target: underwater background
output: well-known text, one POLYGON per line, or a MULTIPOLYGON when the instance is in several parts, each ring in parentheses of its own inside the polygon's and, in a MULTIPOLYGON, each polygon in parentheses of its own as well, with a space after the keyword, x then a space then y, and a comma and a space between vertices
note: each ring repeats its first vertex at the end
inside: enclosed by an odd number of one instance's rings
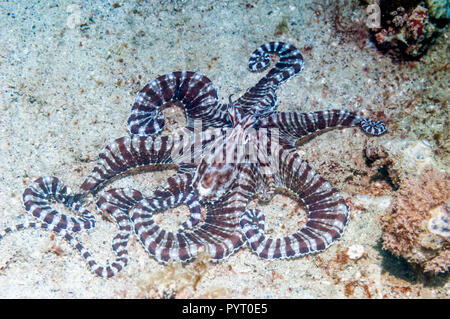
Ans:
MULTIPOLYGON (((262 261, 246 247, 221 263, 211 264, 205 255, 186 265, 163 266, 147 255, 135 238, 130 241, 130 264, 115 277, 105 280, 90 273, 82 257, 60 237, 44 231, 28 230, 11 234, 0 240, 0 298, 411 298, 449 298, 450 237, 449 116, 449 1, 269 1, 30 1, 0 1, 0 229, 33 220, 23 209, 22 194, 27 185, 42 175, 57 176, 73 189, 77 189, 92 169, 101 150, 114 139, 127 135, 126 122, 136 93, 157 76, 180 70, 194 71, 205 75, 216 85, 221 102, 226 103, 230 94, 240 96, 262 77, 261 73, 250 73, 247 68, 248 57, 257 47, 268 41, 289 42, 301 51, 305 61, 304 71, 281 86, 278 92, 278 110, 304 112, 332 109, 348 109, 386 123, 389 131, 381 137, 369 137, 356 128, 329 131, 298 146, 300 156, 342 193, 351 210, 351 218, 342 238, 322 253, 293 260, 262 261)), ((276 195, 270 204, 260 207, 266 213, 266 233, 276 237, 295 232, 306 220, 306 213, 289 197, 276 195)), ((97 215, 97 228, 78 236, 100 263, 113 259, 111 242, 117 228, 104 216, 97 215)), ((175 170, 127 175, 114 181, 109 187, 130 187, 149 194, 175 170)), ((160 216, 160 224, 174 228, 187 217, 187 212, 180 207, 160 216)), ((169 108, 165 114, 168 132, 185 124, 184 113, 169 108)))

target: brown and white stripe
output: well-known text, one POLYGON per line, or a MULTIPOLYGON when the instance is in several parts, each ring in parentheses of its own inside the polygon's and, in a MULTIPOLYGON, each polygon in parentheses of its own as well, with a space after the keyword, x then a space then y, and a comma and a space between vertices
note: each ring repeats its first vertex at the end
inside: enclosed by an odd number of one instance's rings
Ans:
POLYGON ((278 128, 283 137, 289 140, 291 144, 300 138, 326 129, 333 128, 359 126, 366 133, 372 135, 380 135, 387 131, 384 123, 363 118, 354 112, 346 110, 325 110, 321 111, 304 113, 290 112, 276 112, 266 117, 260 119, 259 128, 278 128))
MULTIPOLYGON (((189 193, 193 191, 191 184, 193 179, 192 174, 188 173, 178 173, 173 176, 169 177, 163 186, 157 189, 154 193, 155 197, 165 198, 172 197, 180 193, 189 193)), ((200 207, 193 207, 190 211, 190 217, 184 222, 179 226, 178 232, 181 232, 185 230, 192 229, 200 223, 201 219, 201 211, 200 207)))
POLYGON ((170 261, 177 261, 186 262, 196 257, 199 249, 203 244, 202 240, 194 232, 188 233, 181 231, 177 233, 170 232, 163 229, 154 221, 153 214, 158 211, 163 211, 181 204, 185 204, 189 207, 191 214, 199 214, 201 209, 198 200, 193 192, 176 193, 169 198, 151 198, 143 199, 133 207, 130 213, 136 235, 146 251, 160 263, 166 264, 170 261))
POLYGON ((243 176, 231 191, 218 202, 208 207, 205 219, 199 226, 190 228, 185 227, 179 229, 178 233, 174 233, 164 230, 154 222, 153 217, 154 212, 168 209, 181 204, 186 204, 189 208, 192 216, 201 214, 200 205, 194 192, 180 192, 166 198, 151 198, 140 201, 131 211, 131 219, 134 225, 135 232, 141 243, 148 253, 161 263, 166 264, 170 261, 175 261, 187 262, 196 257, 200 249, 204 249, 209 254, 211 261, 218 261, 226 258, 242 245, 244 241, 239 228, 239 217, 244 211, 248 200, 253 192, 254 185, 249 168, 242 171, 243 176))
POLYGON ((230 191, 218 201, 212 205, 208 205, 206 218, 201 227, 203 234, 202 238, 209 243, 207 249, 211 257, 211 261, 219 261, 228 258, 232 253, 238 249, 245 243, 245 239, 239 226, 240 217, 243 213, 249 201, 255 193, 256 187, 256 177, 255 168, 252 164, 241 167, 236 182, 230 191))
POLYGON ((277 175, 279 186, 284 187, 294 192, 305 205, 309 211, 307 224, 294 234, 280 238, 274 238, 266 237, 264 231, 264 215, 257 209, 245 211, 240 220, 240 225, 247 241, 252 249, 260 258, 270 259, 296 258, 308 254, 321 252, 331 245, 335 240, 341 237, 349 217, 349 209, 340 193, 321 177, 304 161, 292 150, 280 148, 280 169, 277 175))
POLYGON ((192 72, 182 71, 171 73, 161 76, 150 82, 138 93, 135 99, 128 122, 129 133, 144 136, 153 135, 161 131, 164 126, 164 116, 161 109, 168 101, 179 101, 183 103, 185 108, 188 127, 193 127, 193 122, 197 119, 202 121, 202 125, 206 127, 222 127, 228 123, 226 111, 227 106, 218 103, 216 88, 208 78, 198 73, 192 72))
POLYGON ((135 167, 153 164, 165 164, 173 162, 171 156, 172 150, 176 142, 172 136, 166 136, 144 137, 134 135, 132 136, 122 137, 116 140, 109 145, 100 153, 98 162, 90 174, 81 185, 81 189, 84 194, 95 190, 106 181, 119 174, 135 167))
MULTIPOLYGON (((76 239, 74 234, 83 230, 92 229, 95 225, 95 218, 84 208, 80 202, 72 202, 73 197, 70 193, 65 185, 55 177, 41 177, 30 185, 24 192, 23 199, 25 209, 35 217, 41 221, 40 223, 29 223, 25 225, 17 225, 14 230, 21 230, 27 228, 37 228, 51 231, 61 236, 71 244, 74 248, 78 250, 87 263, 92 272, 102 277, 112 277, 119 271, 125 267, 128 261, 128 253, 126 248, 132 228, 128 217, 126 213, 130 208, 114 206, 111 202, 110 196, 105 196, 99 199, 98 207, 107 211, 119 227, 119 232, 114 238, 112 244, 113 251, 117 257, 111 265, 101 266, 94 260, 90 252, 76 239), (62 203, 82 216, 80 218, 70 217, 57 211, 52 209, 51 206, 54 201, 62 203), (109 205, 104 205, 107 201, 109 205)), ((10 233, 12 229, 7 229, 4 233, 10 233)))
POLYGON ((65 185, 56 177, 40 177, 28 186, 23 193, 23 203, 26 211, 30 213, 34 217, 44 223, 48 224, 50 229, 54 228, 63 229, 73 232, 77 232, 95 227, 95 217, 78 201, 72 201, 73 196, 65 185), (70 217, 55 210, 51 206, 53 202, 62 203, 81 217, 70 217))
POLYGON ((246 113, 250 113, 258 115, 262 115, 267 114, 273 111, 277 108, 277 103, 276 90, 281 84, 302 71, 304 65, 303 58, 299 50, 288 43, 276 42, 267 42, 256 49, 251 55, 248 65, 249 70, 253 72, 264 70, 270 65, 271 59, 269 54, 275 54, 279 56, 279 60, 275 65, 255 86, 251 88, 241 97, 232 104, 243 109, 246 113))

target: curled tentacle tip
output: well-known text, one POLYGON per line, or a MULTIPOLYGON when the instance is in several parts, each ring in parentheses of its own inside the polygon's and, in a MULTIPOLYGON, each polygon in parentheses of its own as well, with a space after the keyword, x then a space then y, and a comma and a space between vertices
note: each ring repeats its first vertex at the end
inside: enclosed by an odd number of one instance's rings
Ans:
POLYGON ((271 63, 271 58, 269 54, 265 53, 260 53, 260 55, 252 55, 249 61, 248 66, 249 71, 254 72, 262 71, 266 69, 271 63))
POLYGON ((380 121, 375 121, 368 119, 363 119, 360 124, 362 130, 366 133, 370 135, 378 136, 384 134, 387 130, 386 124, 384 122, 380 121))

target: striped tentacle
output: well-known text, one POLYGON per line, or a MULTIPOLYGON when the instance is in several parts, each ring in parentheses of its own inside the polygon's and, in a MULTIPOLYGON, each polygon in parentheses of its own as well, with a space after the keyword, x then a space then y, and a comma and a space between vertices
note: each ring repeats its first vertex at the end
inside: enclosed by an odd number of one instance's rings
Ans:
POLYGON ((191 173, 178 173, 169 177, 158 189, 154 191, 154 197, 169 197, 177 193, 187 191, 191 189, 191 185, 193 177, 191 173))
POLYGON ((249 165, 247 165, 241 168, 236 182, 232 189, 218 201, 208 206, 206 218, 202 226, 197 232, 207 244, 206 247, 212 261, 219 261, 228 258, 231 254, 242 246, 245 241, 241 230, 239 226, 239 220, 249 201, 255 193, 256 187, 256 179, 255 168, 249 165))
POLYGON ((85 260, 89 269, 97 275, 103 278, 108 278, 113 276, 127 265, 128 257, 124 258, 123 253, 120 249, 120 238, 116 237, 113 242, 113 248, 116 247, 115 252, 118 257, 115 262, 105 267, 99 266, 95 260, 92 257, 91 253, 78 241, 73 232, 50 225, 44 222, 30 222, 25 224, 21 224, 11 227, 9 227, 0 232, 0 240, 8 234, 26 229, 34 229, 50 231, 64 238, 73 248, 77 249, 85 260))
POLYGON ((57 177, 40 177, 28 186, 23 193, 23 201, 26 211, 42 222, 47 224, 50 229, 58 228, 73 232, 77 232, 95 227, 95 218, 81 203, 72 201, 73 197, 68 189, 57 177), (81 217, 70 217, 55 210, 50 206, 54 202, 62 203, 81 217))
POLYGON ((280 185, 296 193, 308 210, 308 220, 305 226, 293 234, 282 238, 274 238, 266 237, 264 231, 264 215, 256 210, 248 210, 241 216, 240 225, 250 247, 261 259, 271 259, 296 258, 307 254, 316 253, 324 250, 332 244, 336 239, 340 238, 349 218, 349 209, 340 193, 321 177, 304 161, 292 150, 280 148, 279 155, 280 168, 277 176, 280 185))
POLYGON ((28 223, 23 223, 12 226, 7 227, 2 230, 0 230, 0 240, 1 240, 9 234, 20 231, 28 229, 39 229, 48 230, 50 226, 47 223, 43 222, 26 222, 28 223))
POLYGON ((289 43, 275 42, 269 42, 262 45, 252 53, 248 64, 249 70, 253 72, 263 70, 269 66, 271 61, 269 54, 276 54, 279 56, 279 60, 275 65, 260 82, 263 83, 270 82, 274 86, 278 86, 301 71, 304 66, 303 58, 299 50, 290 44, 289 43))
POLYGON ((173 196, 165 198, 146 198, 133 207, 130 213, 136 235, 146 251, 160 263, 166 264, 170 261, 177 261, 186 262, 196 257, 198 253, 199 248, 203 246, 202 240, 195 235, 195 232, 185 232, 183 231, 175 233, 164 230, 153 220, 153 214, 158 211, 162 211, 185 203, 189 207, 191 214, 196 211, 200 211, 200 204, 194 192, 185 192, 175 194, 173 196))
POLYGON ((343 127, 360 126, 365 133, 372 135, 380 135, 386 132, 386 125, 380 121, 374 121, 363 118, 355 113, 347 110, 327 110, 307 113, 287 112, 276 112, 264 118, 260 118, 259 128, 278 128, 283 135, 293 143, 299 138, 314 133, 318 131, 336 127, 343 127))
MULTIPOLYGON (((112 205, 102 205, 104 210, 108 211, 110 215, 115 221, 119 229, 119 231, 113 239, 112 242, 112 248, 116 258, 113 262, 105 266, 99 265, 90 252, 75 238, 73 233, 65 231, 56 231, 56 233, 62 236, 73 247, 78 250, 81 255, 85 260, 91 272, 103 278, 110 278, 114 276, 123 269, 125 268, 129 260, 127 247, 132 228, 131 222, 125 213, 122 207, 115 207, 112 205)), ((99 199, 99 206, 101 203, 103 199, 99 199)))
POLYGON ((220 127, 228 123, 226 111, 227 106, 218 103, 217 93, 216 89, 210 80, 206 77, 198 73, 182 71, 183 72, 174 72, 161 76, 150 82, 138 93, 135 99, 128 122, 128 129, 130 133, 145 136, 156 134, 162 130, 164 126, 164 116, 161 108, 167 102, 176 100, 183 102, 186 112, 188 127, 193 127, 193 120, 201 119, 203 127, 220 127))
POLYGON ((366 133, 370 135, 373 135, 378 136, 384 134, 387 130, 386 124, 384 122, 380 121, 376 121, 368 119, 362 119, 360 125, 362 130, 366 133))
POLYGON ((3 234, 28 228, 42 229, 50 231, 61 236, 71 244, 74 248, 78 250, 87 263, 92 272, 101 277, 112 277, 125 267, 128 261, 127 245, 129 236, 132 229, 128 216, 121 211, 111 205, 107 207, 101 203, 106 201, 105 198, 101 198, 98 205, 100 208, 108 211, 119 227, 119 233, 114 237, 112 245, 113 250, 117 257, 114 262, 107 266, 101 266, 93 259, 91 254, 75 237, 75 233, 95 227, 95 218, 78 202, 74 202, 73 197, 66 186, 57 177, 41 177, 34 182, 24 191, 23 200, 26 211, 41 221, 18 225, 13 228, 8 228, 3 231, 3 234), (51 208, 51 204, 55 201, 64 205, 81 215, 81 218, 69 217, 56 211, 51 208))
POLYGON ((115 255, 117 256, 115 261, 109 265, 105 266, 101 266, 94 260, 89 252, 79 243, 72 244, 75 248, 79 250, 81 254, 86 260, 91 271, 100 276, 101 277, 109 278, 115 275, 124 268, 128 264, 129 258, 127 249, 130 236, 132 234, 133 226, 128 215, 129 210, 140 201, 144 198, 141 193, 135 190, 125 189, 112 189, 102 194, 97 202, 97 206, 99 210, 107 212, 117 225, 119 230, 112 242, 112 249, 115 255))
POLYGON ((218 202, 208 206, 205 220, 197 227, 181 227, 177 233, 168 232, 155 223, 153 219, 153 213, 182 204, 186 204, 190 208, 191 217, 197 214, 200 221, 201 208, 195 193, 188 188, 175 193, 175 187, 172 187, 173 196, 164 198, 149 198, 138 203, 131 211, 131 218, 134 224, 136 234, 142 244, 149 254, 155 257, 159 262, 166 264, 170 261, 177 261, 186 262, 195 258, 201 248, 205 249, 212 261, 223 260, 229 256, 244 243, 243 236, 239 226, 239 217, 244 212, 246 204, 254 192, 255 184, 251 171, 248 167, 243 169, 239 181, 231 191, 218 202))
POLYGON ((211 259, 211 261, 216 262, 226 259, 235 251, 241 247, 245 241, 239 227, 239 216, 244 212, 246 204, 238 202, 232 202, 231 200, 223 203, 221 201, 213 206, 208 207, 208 214, 201 228, 197 232, 206 243, 206 249, 211 259))
POLYGON ((74 233, 62 230, 52 230, 56 233, 61 236, 74 248, 78 250, 81 255, 85 260, 90 271, 99 276, 103 278, 109 278, 114 276, 126 266, 128 262, 128 258, 127 254, 124 254, 124 250, 120 249, 122 238, 118 238, 119 234, 114 238, 113 243, 113 249, 116 245, 116 249, 114 251, 117 257, 115 261, 110 264, 106 266, 102 266, 97 263, 90 252, 84 247, 74 235, 74 233))
POLYGON ((122 137, 116 140, 109 145, 100 153, 98 162, 90 174, 82 184, 81 189, 83 196, 89 192, 95 191, 101 185, 115 176, 132 168, 153 164, 161 164, 172 163, 171 153, 174 146, 177 142, 174 137, 169 136, 142 137, 135 135, 132 136, 122 137))
POLYGON ((273 111, 277 106, 276 90, 280 85, 291 77, 302 71, 304 65, 302 56, 299 50, 287 43, 277 42, 268 42, 256 49, 251 55, 248 65, 249 70, 253 72, 264 70, 270 65, 271 59, 269 54, 278 54, 279 60, 275 65, 255 86, 250 89, 240 98, 234 103, 246 111, 244 112, 252 112, 259 115, 266 114, 273 111))
MULTIPOLYGON (((191 185, 193 178, 192 174, 188 173, 179 173, 168 178, 165 184, 158 189, 154 191, 154 196, 162 198, 166 198, 174 196, 179 193, 189 193, 193 191, 191 185)), ((184 222, 180 225, 178 231, 181 232, 187 229, 191 229, 198 225, 201 220, 201 211, 200 206, 196 207, 192 207, 190 211, 190 217, 184 222)))

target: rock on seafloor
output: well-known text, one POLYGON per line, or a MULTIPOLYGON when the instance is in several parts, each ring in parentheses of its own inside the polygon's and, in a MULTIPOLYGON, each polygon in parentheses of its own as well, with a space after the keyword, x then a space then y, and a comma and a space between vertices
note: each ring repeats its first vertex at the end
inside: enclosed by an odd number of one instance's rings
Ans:
POLYGON ((387 52, 394 57, 400 59, 416 59, 423 55, 434 42, 436 38, 441 32, 441 24, 445 25, 449 17, 449 4, 447 0, 430 0, 425 3, 417 0, 398 0, 394 1, 386 0, 379 1, 380 15, 380 24, 372 27, 371 30, 377 45, 383 52, 387 52), (440 23, 436 24, 435 19, 443 19, 444 23, 440 23))
POLYGON ((450 192, 450 174, 444 173, 431 166, 416 176, 409 176, 402 180, 400 187, 389 210, 382 218, 381 224, 383 232, 383 248, 387 249, 411 263, 416 264, 423 268, 425 272, 447 272, 450 268, 450 192))
POLYGON ((386 214, 382 216, 381 220, 383 247, 398 256, 402 257, 410 263, 418 265, 426 272, 446 272, 450 265, 448 257, 450 244, 450 217, 449 213, 450 195, 450 176, 444 167, 439 168, 430 145, 424 142, 404 139, 394 139, 386 141, 369 141, 366 146, 365 153, 373 170, 385 169, 387 177, 397 190, 386 214))

